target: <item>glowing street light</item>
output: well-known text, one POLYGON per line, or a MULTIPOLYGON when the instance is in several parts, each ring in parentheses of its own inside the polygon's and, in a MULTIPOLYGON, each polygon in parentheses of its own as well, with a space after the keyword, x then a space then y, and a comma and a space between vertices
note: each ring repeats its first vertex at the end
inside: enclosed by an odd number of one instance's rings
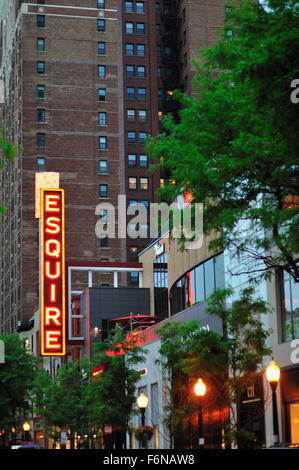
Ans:
POLYGON ((144 426, 145 424, 145 411, 148 405, 148 400, 147 396, 143 393, 141 393, 137 399, 137 404, 141 412, 141 425, 144 426))
POLYGON ((272 391, 273 416, 273 444, 279 443, 279 434, 278 415, 277 400, 276 391, 278 383, 280 379, 280 369, 273 359, 272 359, 266 369, 266 377, 271 387, 272 391))
POLYGON ((203 448, 204 447, 203 426, 203 421, 202 402, 204 397, 206 393, 206 385, 201 378, 199 378, 194 386, 194 392, 196 396, 197 396, 199 400, 198 419, 198 444, 199 448, 203 448))

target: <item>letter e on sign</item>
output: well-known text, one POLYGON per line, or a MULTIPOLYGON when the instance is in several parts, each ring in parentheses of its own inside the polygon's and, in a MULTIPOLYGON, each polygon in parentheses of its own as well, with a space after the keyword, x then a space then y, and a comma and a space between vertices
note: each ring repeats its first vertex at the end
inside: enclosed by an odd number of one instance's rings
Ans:
POLYGON ((46 356, 61 356, 65 355, 66 346, 65 309, 65 241, 64 218, 64 190, 60 189, 41 189, 41 226, 40 249, 41 263, 40 284, 41 288, 40 293, 41 331, 41 355, 46 356))

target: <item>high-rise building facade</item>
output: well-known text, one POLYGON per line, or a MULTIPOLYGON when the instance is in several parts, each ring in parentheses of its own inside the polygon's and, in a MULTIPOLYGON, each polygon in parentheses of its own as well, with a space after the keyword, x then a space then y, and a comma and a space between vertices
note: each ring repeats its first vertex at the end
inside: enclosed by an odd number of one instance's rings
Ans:
MULTIPOLYGON (((225 12, 223 0, 216 0, 208 5, 203 0, 141 1, 101 0, 51 0, 26 2, 18 0, 1 0, 0 4, 1 78, 4 82, 3 127, 7 136, 20 147, 14 160, 6 163, 1 175, 1 202, 7 206, 7 213, 1 218, 0 287, 0 330, 8 332, 15 329, 18 321, 29 317, 38 305, 38 221, 34 215, 34 189, 35 173, 41 171, 60 173, 60 186, 66 190, 66 258, 78 262, 111 261, 135 261, 139 249, 147 244, 148 239, 98 239, 95 233, 95 225, 100 215, 94 212, 100 202, 108 202, 117 207, 119 195, 126 195, 128 206, 140 201, 147 206, 150 202, 158 199, 157 191, 167 174, 149 171, 151 162, 144 145, 147 135, 155 136, 161 129, 162 114, 176 112, 177 106, 172 97, 173 88, 181 88, 190 93, 192 74, 189 61, 198 56, 199 47, 213 44, 223 23, 225 12)), ((130 278, 123 277, 122 284, 130 283, 130 278)), ((78 285, 86 281, 78 277, 78 285)))

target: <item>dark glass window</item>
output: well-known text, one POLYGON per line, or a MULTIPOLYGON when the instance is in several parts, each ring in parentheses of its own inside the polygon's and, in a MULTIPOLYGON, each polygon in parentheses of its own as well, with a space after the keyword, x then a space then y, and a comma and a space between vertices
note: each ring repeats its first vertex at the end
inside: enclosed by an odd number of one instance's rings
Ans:
POLYGON ((135 76, 135 66, 133 65, 126 65, 126 76, 127 78, 131 78, 135 76))
POLYGON ((139 156, 139 163, 140 167, 146 168, 147 166, 148 168, 148 155, 142 154, 140 155, 139 156))
POLYGON ((105 55, 106 53, 106 43, 104 42, 98 42, 98 54, 101 55, 105 55))
POLYGON ((105 32, 106 27, 106 23, 104 19, 98 19, 97 22, 97 30, 100 32, 105 32))
POLYGON ((105 79, 106 77, 106 66, 104 65, 99 65, 98 68, 98 77, 101 79, 105 79))
POLYGON ((100 9, 105 9, 105 0, 97 0, 97 8, 100 9))
POLYGON ((157 316, 168 316, 168 264, 167 253, 163 253, 163 254, 156 258, 154 262, 154 292, 155 308, 155 312, 157 316))
POLYGON ((37 171, 41 172, 45 171, 45 159, 46 158, 38 157, 36 161, 36 165, 37 171))
POLYGON ((100 247, 103 248, 109 248, 109 240, 108 236, 104 236, 104 237, 100 239, 100 247))
POLYGON ((204 263, 205 279, 205 289, 206 297, 207 297, 213 293, 215 289, 215 280, 214 263, 214 259, 211 259, 204 263))
POLYGON ((145 34, 145 24, 143 23, 136 23, 136 33, 139 34, 145 34))
POLYGON ((128 165, 132 167, 132 166, 136 166, 137 162, 137 155, 135 154, 128 154, 128 165))
POLYGON ((41 52, 45 51, 45 39, 43 38, 37 38, 37 51, 41 52))
POLYGON ((100 160, 99 163, 99 173, 102 174, 107 174, 108 172, 108 164, 107 160, 100 160))
POLYGON ((43 61, 38 61, 37 64, 37 73, 40 74, 45 74, 45 62, 43 61))
POLYGON ((145 45, 143 44, 137 44, 136 47, 137 52, 137 56, 145 56, 145 45))
POLYGON ((128 43, 127 42, 125 47, 126 51, 126 55, 129 56, 133 56, 134 54, 134 44, 128 43))
POLYGON ((133 1, 125 1, 124 4, 124 9, 126 13, 132 13, 133 11, 133 1))
POLYGON ((299 282, 296 283, 290 274, 284 271, 283 270, 282 279, 282 306, 283 340, 286 342, 299 338, 299 282))
POLYGON ((136 4, 136 13, 141 14, 145 13, 144 12, 144 2, 137 1, 136 4))
POLYGON ((134 23, 132 22, 126 22, 125 25, 125 32, 128 34, 133 34, 134 32, 134 23))
POLYGON ((45 15, 37 15, 37 27, 40 28, 44 28, 45 26, 45 15))
POLYGON ((134 99, 135 97, 135 88, 131 87, 127 87, 127 99, 134 99))
POLYGON ((98 95, 100 103, 101 102, 105 102, 106 100, 106 89, 102 88, 101 87, 98 91, 98 95))
POLYGON ((37 147, 39 148, 43 148, 45 147, 46 139, 46 135, 43 133, 37 133, 37 147))
POLYGON ((107 124, 107 113, 105 112, 99 112, 98 115, 98 124, 101 126, 106 126, 107 124))
POLYGON ((146 88, 138 88, 137 92, 137 96, 139 100, 145 100, 147 97, 147 93, 146 88))
POLYGON ((100 136, 99 139, 99 149, 102 150, 106 150, 108 147, 107 137, 105 136, 100 136))
POLYGON ((136 132, 134 131, 128 131, 127 136, 128 143, 136 143, 136 132))
POLYGON ((140 78, 145 78, 146 76, 146 67, 144 66, 137 66, 137 77, 140 78))
POLYGON ((45 110, 43 109, 38 109, 37 112, 37 122, 40 123, 45 123, 45 110))
POLYGON ((108 185, 106 184, 100 184, 99 187, 99 196, 105 198, 109 197, 108 196, 108 185))
POLYGON ((37 98, 42 99, 46 98, 45 97, 45 86, 43 85, 37 85, 37 98))

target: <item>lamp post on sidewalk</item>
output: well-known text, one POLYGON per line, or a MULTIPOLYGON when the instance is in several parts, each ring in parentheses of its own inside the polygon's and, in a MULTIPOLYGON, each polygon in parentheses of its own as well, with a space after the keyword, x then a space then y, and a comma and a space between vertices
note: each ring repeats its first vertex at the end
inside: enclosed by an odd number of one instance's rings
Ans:
POLYGON ((278 413, 277 400, 276 391, 277 387, 280 377, 280 369, 273 359, 272 359, 266 369, 266 376, 272 390, 273 417, 273 444, 280 443, 279 434, 278 413))
POLYGON ((195 394, 198 398, 198 405, 199 403, 198 412, 198 447, 200 448, 204 448, 204 444, 203 425, 203 410, 202 412, 203 399, 206 393, 206 385, 201 378, 199 378, 196 383, 194 387, 194 390, 195 394))
POLYGON ((139 408, 141 412, 141 426, 145 426, 145 411, 147 407, 148 403, 148 399, 146 395, 143 393, 141 393, 137 399, 137 403, 139 408))

